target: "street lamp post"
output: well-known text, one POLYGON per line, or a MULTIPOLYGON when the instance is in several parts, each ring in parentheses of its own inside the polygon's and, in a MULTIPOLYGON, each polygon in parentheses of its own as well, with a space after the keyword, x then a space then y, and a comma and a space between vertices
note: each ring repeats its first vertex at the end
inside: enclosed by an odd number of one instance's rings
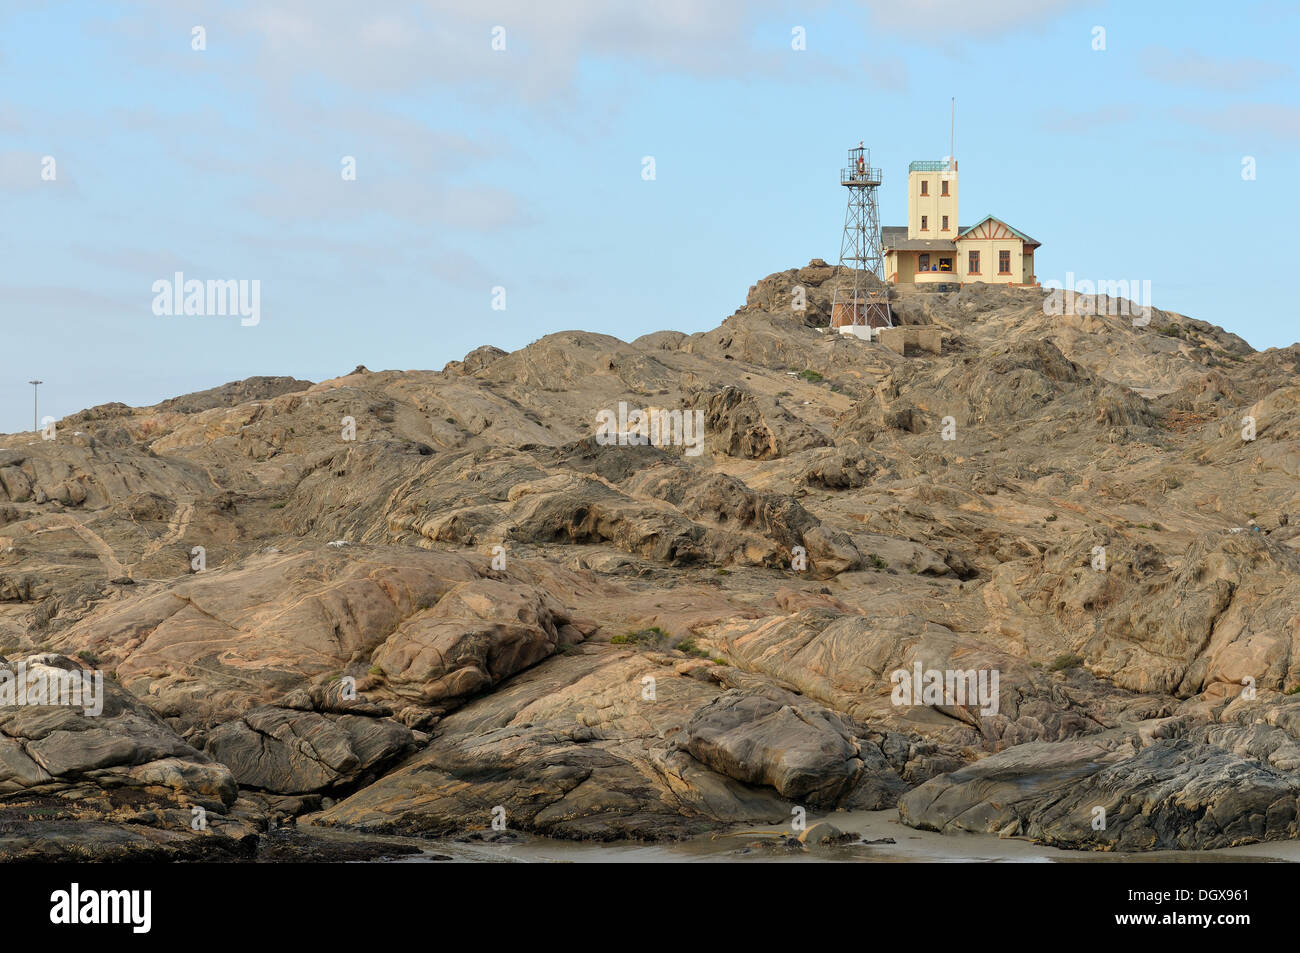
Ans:
POLYGON ((39 432, 37 395, 39 385, 44 381, 36 380, 32 380, 28 382, 34 387, 33 402, 33 417, 34 425, 33 430, 39 432))

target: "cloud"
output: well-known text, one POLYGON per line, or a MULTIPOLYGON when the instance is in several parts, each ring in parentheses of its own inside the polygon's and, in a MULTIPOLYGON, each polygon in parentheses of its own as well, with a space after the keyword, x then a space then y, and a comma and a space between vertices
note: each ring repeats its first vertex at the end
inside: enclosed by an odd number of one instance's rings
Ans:
POLYGON ((261 82, 284 88, 312 75, 351 92, 410 92, 455 86, 463 97, 479 96, 481 101, 541 103, 573 96, 582 63, 604 59, 631 70, 640 68, 696 77, 740 78, 764 75, 795 77, 809 66, 783 51, 756 47, 752 31, 766 19, 784 14, 787 8, 777 0, 657 0, 653 3, 600 0, 412 0, 255 0, 208 6, 188 0, 146 0, 150 12, 115 27, 122 36, 158 55, 159 21, 167 23, 162 34, 187 38, 191 23, 202 23, 207 29, 208 53, 221 56, 237 48, 261 82), (493 49, 494 32, 503 41, 504 49, 493 49))
POLYGON ((481 261, 461 251, 450 249, 446 249, 431 256, 429 266, 430 273, 444 283, 461 288, 479 288, 485 296, 492 286, 500 283, 501 276, 490 272, 481 261))
POLYGON ((71 251, 88 263, 128 275, 149 276, 151 282, 155 277, 170 276, 174 271, 197 272, 202 269, 194 262, 171 251, 138 249, 119 245, 105 248, 75 241, 70 247, 71 251))
POLYGON ((92 314, 121 313, 139 309, 148 314, 149 299, 147 288, 136 298, 89 289, 64 286, 12 286, 0 286, 0 296, 13 311, 26 313, 32 320, 9 330, 27 329, 37 336, 46 335, 48 326, 44 323, 52 317, 74 314, 92 314))
POLYGON ((1040 116, 1038 120, 1038 126, 1042 131, 1087 134, 1105 127, 1132 122, 1142 117, 1139 111, 1129 104, 1116 104, 1082 112, 1068 112, 1062 111, 1040 116))
POLYGON ((1143 71, 1149 78, 1172 85, 1204 89, 1219 92, 1240 92, 1290 77, 1294 71, 1286 64, 1250 58, 1220 59, 1185 50, 1177 53, 1165 47, 1148 47, 1143 53, 1143 71))
POLYGON ((39 189, 67 191, 77 194, 76 186, 67 173, 64 164, 60 163, 57 156, 51 157, 32 151, 12 150, 0 152, 0 191, 21 192, 33 192, 39 189), (42 177, 45 168, 51 169, 54 178, 48 180, 42 177), (53 158, 53 163, 47 166, 47 159, 53 158))
POLYGON ((1262 103, 1246 103, 1207 110, 1203 108, 1180 108, 1170 112, 1175 118, 1220 138, 1230 138, 1234 149, 1250 150, 1260 142, 1293 143, 1300 142, 1300 108, 1262 103))
POLYGON ((1078 7, 1096 5, 1088 0, 983 0, 977 3, 966 0, 911 0, 903 4, 895 0, 865 0, 864 4, 871 12, 879 25, 888 29, 911 33, 921 42, 946 43, 957 34, 986 36, 1040 26, 1078 7))
POLYGON ((342 180, 339 166, 323 163, 318 166, 279 166, 265 173, 256 191, 246 196, 243 207, 267 219, 285 222, 354 222, 377 216, 423 226, 437 224, 479 231, 491 231, 508 226, 516 227, 529 221, 516 194, 494 186, 470 184, 454 185, 435 177, 391 171, 367 171, 359 161, 356 181, 342 180))
MULTIPOLYGON (((21 119, 18 111, 12 104, 0 102, 0 134, 16 134, 22 132, 25 126, 21 119)), ((0 60, 0 65, 4 61, 0 60)))

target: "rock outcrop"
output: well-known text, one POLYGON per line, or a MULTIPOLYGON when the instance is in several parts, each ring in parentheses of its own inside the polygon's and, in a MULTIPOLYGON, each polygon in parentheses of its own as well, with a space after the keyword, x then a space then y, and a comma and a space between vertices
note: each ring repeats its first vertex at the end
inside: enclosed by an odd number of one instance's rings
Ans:
POLYGON ((707 333, 660 331, 628 343, 604 334, 557 332, 511 354, 486 345, 436 371, 356 370, 327 382, 255 377, 140 408, 108 403, 57 421, 55 440, 0 436, 0 650, 10 667, 102 674, 103 713, 0 696, 0 858, 228 858, 319 851, 311 832, 325 829, 449 837, 494 826, 570 839, 674 838, 791 818, 792 810, 889 809, 913 826, 1019 836, 1065 847, 1106 850, 1201 849, 1295 836, 1300 785, 1300 403, 1298 347, 1258 353, 1230 332, 1155 308, 1145 324, 1123 314, 1055 314, 1042 290, 973 285, 951 294, 890 290, 899 321, 940 330, 943 351, 909 356, 824 330, 838 276, 819 260, 758 281, 738 311, 707 333), (655 445, 600 431, 596 422, 640 409, 700 416, 704 431, 691 447, 668 426, 655 445))

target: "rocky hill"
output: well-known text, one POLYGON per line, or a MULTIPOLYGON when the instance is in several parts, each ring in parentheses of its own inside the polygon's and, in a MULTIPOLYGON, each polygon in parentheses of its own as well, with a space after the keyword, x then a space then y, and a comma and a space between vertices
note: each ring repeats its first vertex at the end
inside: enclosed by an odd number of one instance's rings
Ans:
POLYGON ((512 354, 484 346, 439 371, 355 371, 327 382, 256 377, 145 408, 103 405, 58 421, 56 437, 0 436, 0 669, 105 672, 104 712, 45 705, 0 706, 0 858, 241 857, 273 850, 277 831, 332 829, 442 836, 489 828, 499 807, 511 829, 565 838, 670 838, 842 808, 893 808, 911 826, 1019 835, 1057 846, 1105 849, 1210 848, 1300 834, 1300 346, 1258 353, 1223 329, 1159 309, 1138 326, 1128 316, 1046 315, 1043 290, 974 286, 949 294, 903 293, 893 302, 900 322, 941 328, 944 352, 910 354, 825 332, 832 271, 821 261, 760 280, 741 309, 709 333, 658 332, 632 341, 573 331, 549 335, 512 354), (703 440, 697 448, 598 441, 597 415, 620 407, 699 411, 703 440), (997 702, 896 704, 894 671, 997 672, 997 702))

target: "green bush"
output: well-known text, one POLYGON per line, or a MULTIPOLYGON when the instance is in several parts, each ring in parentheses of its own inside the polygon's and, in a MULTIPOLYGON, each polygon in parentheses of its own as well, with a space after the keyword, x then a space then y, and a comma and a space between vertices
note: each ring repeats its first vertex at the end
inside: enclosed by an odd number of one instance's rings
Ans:
POLYGON ((1049 671, 1061 671, 1082 666, 1084 661, 1082 657, 1076 654, 1065 654, 1057 657, 1049 667, 1049 671))
POLYGON ((688 655, 701 658, 709 658, 709 654, 706 651, 699 647, 693 638, 686 638, 675 647, 680 651, 688 655))
POLYGON ((626 645, 641 645, 658 646, 667 640, 668 636, 660 627, 651 627, 641 630, 629 632, 623 635, 617 635, 611 638, 611 644, 626 645))

